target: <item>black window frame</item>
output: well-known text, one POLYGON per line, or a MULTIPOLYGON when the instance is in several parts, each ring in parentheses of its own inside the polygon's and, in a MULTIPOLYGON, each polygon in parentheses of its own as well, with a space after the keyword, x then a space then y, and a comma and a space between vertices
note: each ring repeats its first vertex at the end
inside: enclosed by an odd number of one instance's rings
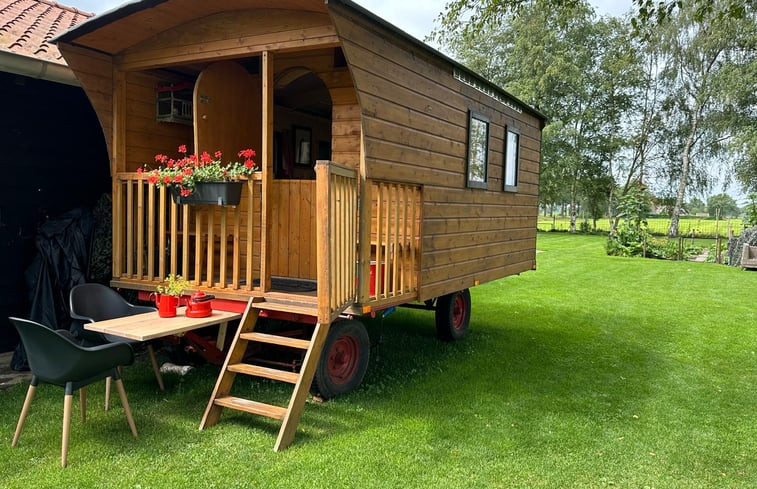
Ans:
POLYGON ((488 189, 488 170, 490 142, 489 144, 491 120, 487 115, 471 110, 469 112, 468 138, 466 162, 466 184, 468 188, 475 188, 488 189), (483 154, 483 181, 471 180, 471 167, 472 131, 474 120, 484 123, 486 128, 485 135, 485 148, 483 154))
POLYGON ((503 158, 503 191, 508 192, 517 192, 519 179, 518 176, 519 172, 520 146, 521 133, 519 129, 511 126, 506 126, 505 130, 503 158), (508 167, 509 143, 509 136, 511 133, 517 135, 517 141, 515 149, 514 181, 515 185, 508 185, 508 167))

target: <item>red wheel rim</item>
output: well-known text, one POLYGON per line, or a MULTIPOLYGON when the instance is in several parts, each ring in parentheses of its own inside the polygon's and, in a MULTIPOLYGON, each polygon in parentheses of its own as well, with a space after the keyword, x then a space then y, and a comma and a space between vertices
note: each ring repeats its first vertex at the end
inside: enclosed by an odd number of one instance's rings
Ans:
POLYGON ((464 295, 459 293, 455 295, 453 306, 452 317, 452 325, 455 330, 460 330, 464 329, 465 325, 465 319, 467 311, 467 306, 463 296, 464 295))
POLYGON ((334 343, 331 348, 328 355, 327 364, 328 373, 329 377, 334 384, 340 385, 348 383, 355 373, 360 357, 360 352, 357 339, 354 335, 341 335, 334 343))

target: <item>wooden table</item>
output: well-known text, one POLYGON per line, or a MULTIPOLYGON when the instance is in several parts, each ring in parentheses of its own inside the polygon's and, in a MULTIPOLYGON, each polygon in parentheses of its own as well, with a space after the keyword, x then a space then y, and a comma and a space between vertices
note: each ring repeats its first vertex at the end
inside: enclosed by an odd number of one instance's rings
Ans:
POLYGON ((242 314, 238 313, 214 310, 211 316, 200 318, 193 318, 185 316, 186 307, 179 307, 177 311, 177 316, 172 318, 160 318, 157 311, 90 323, 84 325, 84 329, 140 341, 145 341, 173 335, 181 335, 189 331, 212 325, 220 324, 219 337, 216 344, 222 346, 225 333, 226 322, 241 318, 242 314))

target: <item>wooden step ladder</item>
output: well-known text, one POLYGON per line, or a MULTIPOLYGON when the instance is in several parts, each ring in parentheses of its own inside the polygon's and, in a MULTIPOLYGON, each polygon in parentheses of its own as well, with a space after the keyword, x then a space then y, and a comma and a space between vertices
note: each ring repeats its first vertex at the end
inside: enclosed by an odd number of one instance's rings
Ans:
POLYGON ((273 451, 279 451, 288 447, 293 441, 298 423, 303 411, 324 342, 328 333, 329 325, 317 323, 311 339, 307 340, 254 332, 255 325, 261 310, 281 310, 288 312, 295 309, 298 314, 317 316, 315 304, 311 307, 307 304, 275 303, 267 302, 262 298, 253 297, 249 301, 224 363, 200 424, 200 430, 212 426, 218 422, 223 408, 229 408, 281 420, 282 424, 273 451), (287 408, 230 396, 232 386, 237 374, 244 374, 294 384, 294 389, 287 408), (307 351, 299 373, 242 363, 249 342, 258 342, 289 347, 307 351))

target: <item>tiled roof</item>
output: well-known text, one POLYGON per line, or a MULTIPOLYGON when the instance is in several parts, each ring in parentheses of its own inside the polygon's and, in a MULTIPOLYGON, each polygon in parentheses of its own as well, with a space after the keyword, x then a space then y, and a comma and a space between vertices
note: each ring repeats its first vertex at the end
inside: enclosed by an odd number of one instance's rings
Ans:
POLYGON ((71 7, 64 6, 48 0, 0 0, 0 51, 3 51, 65 65, 66 64, 56 46, 49 44, 49 40, 67 30, 73 26, 86 20, 94 15, 71 7))

